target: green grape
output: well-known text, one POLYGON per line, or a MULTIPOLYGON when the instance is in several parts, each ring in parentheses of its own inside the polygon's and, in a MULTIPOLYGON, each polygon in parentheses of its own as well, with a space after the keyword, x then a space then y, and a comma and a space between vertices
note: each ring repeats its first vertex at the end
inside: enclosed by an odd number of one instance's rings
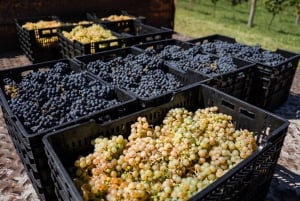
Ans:
POLYGON ((197 110, 193 113, 183 108, 170 109, 163 120, 161 125, 150 125, 146 117, 139 117, 136 122, 131 125, 131 132, 127 140, 120 136, 113 136, 109 138, 100 137, 93 140, 94 152, 84 157, 80 157, 75 161, 76 173, 74 180, 77 187, 81 189, 84 200, 150 200, 154 201, 159 200, 187 200, 196 193, 224 175, 228 171, 244 159, 252 154, 257 148, 256 142, 253 133, 246 130, 236 130, 232 121, 232 117, 225 114, 219 113, 217 107, 212 107, 197 110))

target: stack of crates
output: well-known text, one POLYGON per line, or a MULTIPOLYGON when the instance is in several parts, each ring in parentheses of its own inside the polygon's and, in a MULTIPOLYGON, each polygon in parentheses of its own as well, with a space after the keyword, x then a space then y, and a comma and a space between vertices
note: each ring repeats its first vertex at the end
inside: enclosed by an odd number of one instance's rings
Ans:
MULTIPOLYGON (((73 180, 76 174, 74 166, 75 160, 93 151, 92 140, 98 137, 107 137, 117 135, 127 138, 131 131, 131 125, 141 116, 146 117, 150 125, 161 125, 164 117, 171 108, 185 108, 192 111, 202 108, 217 106, 220 112, 232 116, 232 121, 237 129, 246 129, 253 131, 258 149, 241 162, 233 167, 220 178, 192 196, 189 200, 264 200, 268 191, 289 124, 287 120, 270 113, 287 99, 299 60, 300 55, 282 50, 274 51, 287 59, 276 66, 270 66, 257 62, 233 56, 233 63, 237 66, 236 70, 212 76, 192 69, 185 70, 179 69, 169 61, 161 59, 162 64, 160 68, 164 73, 168 73, 180 80, 182 86, 163 94, 155 95, 147 98, 141 97, 130 90, 113 84, 92 71, 88 67, 90 63, 109 62, 116 58, 135 57, 141 54, 152 54, 154 50, 159 58, 162 49, 168 46, 175 45, 184 50, 219 40, 233 44, 238 42, 233 38, 222 35, 213 35, 199 38, 186 42, 172 39, 172 30, 163 27, 159 28, 148 26, 145 18, 139 17, 115 22, 100 20, 109 13, 87 13, 88 24, 82 26, 97 24, 110 30, 118 39, 86 44, 69 40, 63 35, 63 31, 70 31, 76 26, 72 20, 62 17, 51 17, 42 19, 54 19, 63 22, 64 26, 47 29, 26 30, 21 26, 29 21, 34 22, 34 19, 23 19, 16 22, 21 47, 33 63, 43 60, 54 60, 19 68, 0 71, 1 97, 1 105, 8 131, 18 152, 37 193, 42 200, 47 200, 79 201, 84 200, 84 196, 73 180), (45 130, 31 133, 24 125, 24 121, 17 114, 13 113, 10 103, 13 99, 6 94, 5 78, 10 78, 19 83, 28 73, 48 71, 58 62, 64 62, 70 65, 75 72, 86 72, 92 80, 99 80, 104 84, 114 87, 114 93, 122 103, 116 106, 81 117, 73 121, 63 123, 45 130), (56 59, 61 57, 57 52, 68 59, 56 59), (41 57, 44 53, 52 58, 41 57)), ((222 56, 229 56, 214 53, 212 44, 212 52, 201 51, 201 54, 209 55, 216 59, 222 56)), ((123 11, 115 14, 122 14, 130 16, 127 12, 123 11)), ((118 64, 111 71, 117 71, 118 64)), ((132 64, 126 64, 130 68, 132 64)), ((149 70, 146 65, 145 71, 149 70)))
MULTIPOLYGON (((299 54, 279 49, 272 52, 283 56, 285 60, 273 66, 266 64, 253 60, 246 60, 256 64, 255 69, 255 76, 253 77, 253 81, 252 90, 249 101, 250 103, 262 108, 272 111, 278 107, 287 100, 295 74, 298 64, 300 56, 299 54)), ((220 41, 233 44, 238 42, 235 39, 227 36, 221 35, 216 34, 191 40, 189 42, 196 45, 204 45, 211 42, 209 53, 216 54, 221 57, 223 53, 216 53, 216 48, 213 44, 215 41, 220 41)), ((241 58, 235 55, 229 55, 240 59, 245 60, 245 58, 241 58)), ((260 50, 261 52, 266 51, 261 48, 260 50)))

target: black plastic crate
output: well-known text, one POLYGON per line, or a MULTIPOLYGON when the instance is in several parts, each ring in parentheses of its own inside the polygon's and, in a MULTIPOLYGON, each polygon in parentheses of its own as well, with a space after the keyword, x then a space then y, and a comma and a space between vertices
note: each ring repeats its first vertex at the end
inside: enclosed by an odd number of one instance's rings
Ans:
POLYGON ((124 10, 120 10, 113 9, 109 10, 104 10, 92 12, 87 13, 88 18, 96 23, 102 24, 103 25, 108 28, 112 28, 117 32, 121 32, 119 33, 126 32, 133 32, 134 30, 133 24, 132 23, 133 21, 137 21, 145 23, 146 18, 142 16, 134 16, 130 14, 126 11, 124 10), (112 15, 117 16, 121 16, 119 15, 125 16, 130 18, 131 19, 126 19, 115 21, 111 21, 107 19, 103 19, 103 18, 107 18, 112 15))
POLYGON ((286 101, 288 97, 297 68, 300 56, 300 54, 298 54, 279 49, 274 52, 286 57, 285 61, 275 66, 268 66, 261 63, 257 63, 256 67, 257 71, 255 76, 252 94, 251 97, 253 98, 248 101, 253 104, 260 107, 268 110, 273 111, 286 101))
MULTIPOLYGON (((72 41, 67 38, 63 35, 63 31, 70 32, 76 26, 66 26, 58 28, 58 31, 59 45, 61 49, 61 52, 65 58, 73 58, 71 57, 86 55, 113 49, 121 48, 129 45, 128 40, 130 36, 131 35, 118 33, 117 32, 111 31, 112 35, 116 36, 118 38, 116 39, 108 40, 104 40, 97 42, 93 42, 86 44, 84 44, 78 41, 72 41)), ((87 27, 92 25, 93 24, 90 24, 86 25, 82 25, 83 27, 87 27)), ((104 28, 106 27, 101 26, 104 28)))
POLYGON ((28 30, 22 27, 26 22, 32 22, 34 23, 40 20, 50 21, 54 20, 58 21, 56 16, 42 16, 38 17, 31 17, 19 19, 15 19, 16 26, 18 38, 21 48, 32 63, 36 63, 49 60, 53 60, 62 58, 62 57, 59 51, 57 31, 57 27, 28 30))
POLYGON ((218 76, 216 76, 208 80, 203 82, 203 84, 210 86, 228 94, 235 97, 247 102, 253 97, 251 97, 252 87, 253 89, 254 76, 256 75, 256 71, 254 67, 250 66, 251 67, 246 67, 230 73, 218 76))
POLYGON ((48 21, 55 21, 59 22, 59 21, 56 16, 41 16, 39 17, 31 17, 19 19, 15 19, 17 31, 18 32, 20 37, 21 37, 28 42, 29 42, 33 49, 34 48, 46 48, 57 47, 58 45, 57 32, 57 28, 61 26, 46 28, 42 28, 38 29, 28 30, 27 29, 22 27, 25 23, 30 22, 35 23, 41 20, 48 21))
POLYGON ((79 65, 82 69, 83 70, 87 70, 86 65, 90 62, 92 62, 98 60, 104 61, 108 61, 117 57, 125 57, 129 54, 137 55, 138 54, 142 53, 142 51, 134 47, 127 47, 123 48, 117 48, 119 49, 105 51, 94 54, 82 56, 78 56, 74 58, 73 57, 73 61, 79 65))
POLYGON ((58 20, 62 22, 64 26, 72 26, 82 24, 80 25, 87 24, 91 24, 94 22, 89 18, 88 13, 84 12, 77 12, 75 13, 71 13, 57 14, 56 16, 58 20))
POLYGON ((131 129, 131 124, 135 122, 138 117, 145 116, 150 124, 160 124, 165 115, 171 108, 184 107, 192 111, 201 108, 217 106, 221 112, 232 116, 236 128, 248 129, 254 132, 260 148, 250 156, 234 167, 215 182, 193 196, 190 200, 264 200, 281 150, 283 141, 286 135, 289 123, 288 121, 277 116, 224 93, 211 87, 204 85, 197 85, 192 88, 176 93, 171 101, 160 105, 156 107, 148 108, 111 122, 103 124, 99 124, 95 121, 88 122, 84 124, 80 124, 59 130, 45 136, 43 141, 51 169, 52 176, 56 187, 64 200, 75 200, 79 201, 83 200, 82 195, 76 187, 72 179, 74 175, 74 161, 81 155, 86 155, 94 150, 90 142, 93 139, 100 136, 122 135, 126 138, 129 134, 131 129))
MULTIPOLYGON (((252 68, 256 67, 255 66, 255 64, 253 63, 235 58, 232 58, 234 66, 235 64, 236 66, 237 67, 233 70, 223 73, 207 74, 203 72, 201 72, 195 69, 188 68, 186 71, 182 69, 179 69, 181 71, 184 73, 191 74, 198 74, 198 75, 197 79, 201 81, 206 81, 215 77, 230 77, 230 75, 234 75, 235 72, 239 73, 248 72, 243 69, 252 68)), ((172 62, 168 61, 167 60, 166 64, 171 67, 175 69, 177 69, 179 68, 178 67, 173 65, 172 62)), ((216 61, 221 58, 217 56, 209 55, 214 59, 212 60, 216 61)), ((177 62, 176 60, 175 63, 177 62)), ((251 73, 250 75, 252 75, 251 73)))
MULTIPOLYGON (((253 68, 255 64, 254 64, 250 62, 234 58, 232 58, 233 60, 233 64, 237 65, 235 70, 224 73, 220 73, 216 75, 212 74, 206 74, 195 69, 188 68, 187 70, 183 69, 184 68, 179 69, 178 66, 174 65, 172 60, 166 60, 165 63, 167 65, 182 72, 183 73, 196 74, 200 75, 197 78, 198 80, 205 81, 214 77, 218 76, 229 77, 232 73, 236 71, 241 72, 248 72, 242 69, 247 68, 253 68)), ((142 50, 146 50, 153 49, 159 54, 163 51, 165 47, 170 46, 177 46, 182 49, 178 50, 181 51, 185 51, 190 49, 191 48, 196 47, 193 44, 173 39, 168 39, 170 40, 164 40, 146 43, 145 44, 137 45, 133 46, 135 47, 142 50)), ((218 56, 212 55, 211 56, 214 60, 218 60, 219 58, 218 56)), ((180 58, 176 58, 173 62, 180 62, 180 58)), ((209 54, 200 52, 200 54, 207 55, 209 54)))
MULTIPOLYGON (((7 97, 3 91, 3 79, 8 77, 13 79, 17 82, 21 80, 23 76, 32 71, 43 71, 52 68, 54 64, 61 62, 68 63, 75 72, 81 71, 80 67, 70 60, 63 59, 61 60, 57 60, 11 69, 0 71, 1 85, 1 105, 5 121, 7 125, 9 135, 12 137, 14 144, 17 148, 17 150, 31 180, 34 185, 36 191, 42 200, 57 200, 53 198, 54 192, 54 186, 50 176, 50 170, 43 147, 42 138, 45 134, 56 129, 77 123, 87 121, 92 117, 98 119, 98 121, 108 121, 110 120, 132 112, 138 110, 136 106, 136 98, 122 90, 114 87, 114 94, 121 103, 116 104, 108 108, 94 112, 94 113, 80 117, 71 121, 40 131, 33 132, 26 129, 20 119, 12 111, 7 102, 7 97)), ((96 80, 97 78, 91 74, 88 73, 89 79, 96 80)))
MULTIPOLYGON (((60 29, 62 30, 58 30, 58 38, 59 42, 60 52, 64 59, 65 58, 71 58, 75 57, 77 53, 76 54, 75 49, 74 42, 70 40, 63 36, 62 31, 65 29, 60 29)), ((71 31, 71 29, 68 29, 68 31, 71 31)))
POLYGON ((131 40, 129 41, 131 45, 147 43, 152 41, 156 41, 168 39, 171 39, 173 34, 173 30, 165 27, 156 28, 149 25, 144 24, 135 22, 135 30, 136 30, 134 34, 132 34, 133 36, 131 40))
MULTIPOLYGON (((264 64, 254 60, 247 59, 249 62, 256 63, 256 73, 251 98, 250 103, 265 109, 272 111, 277 108, 286 101, 289 93, 298 64, 299 59, 300 55, 299 54, 280 49, 275 50, 277 51, 271 51, 272 53, 276 53, 286 58, 286 60, 276 65, 272 66, 264 64)), ((187 42, 197 45, 201 45, 209 42, 213 42, 217 40, 224 42, 231 43, 237 43, 236 40, 227 36, 221 35, 216 34, 191 40, 187 42)), ((217 54, 212 44, 210 51, 211 54, 217 54)), ((231 56, 244 60, 246 59, 235 55, 231 55, 231 56)), ((260 48, 260 52, 267 51, 267 50, 260 48)), ((249 45, 243 44, 247 46, 249 45)), ((217 56, 221 56, 220 54, 217 56)))
POLYGON ((128 40, 129 45, 141 44, 153 41, 163 40, 172 38, 173 30, 168 28, 163 27, 157 28, 159 27, 155 27, 139 22, 141 21, 133 20, 129 20, 126 24, 122 26, 122 29, 120 29, 119 24, 119 22, 102 23, 100 22, 98 23, 102 24, 109 29, 117 32, 130 34, 131 36, 129 42, 128 40))
MULTIPOLYGON (((192 86, 194 84, 203 81, 199 79, 199 75, 195 73, 191 72, 186 73, 182 75, 182 72, 170 67, 166 66, 167 65, 162 65, 161 69, 165 73, 169 73, 173 75, 182 83, 182 87, 178 88, 175 90, 170 90, 166 93, 146 98, 138 95, 132 91, 125 88, 122 88, 133 95, 138 99, 141 106, 144 107, 156 106, 164 102, 169 102, 172 97, 172 93, 183 88, 192 86)), ((134 48, 136 47, 128 47, 124 48, 97 53, 92 55, 87 55, 79 57, 74 57, 74 61, 81 65, 84 70, 89 70, 97 76, 100 76, 96 72, 92 72, 91 70, 87 68, 87 65, 92 62, 99 60, 106 62, 111 60, 117 57, 123 58, 130 54, 137 55, 144 52, 139 49, 134 48)), ((98 77, 102 80, 104 78, 98 77)), ((120 85, 116 87, 121 87, 120 85)), ((110 82, 107 83, 111 84, 110 82)))
POLYGON ((292 171, 285 167, 280 164, 277 164, 272 181, 270 185, 270 191, 269 191, 267 196, 266 201, 270 201, 274 200, 275 196, 280 195, 277 197, 282 200, 287 195, 283 192, 289 192, 289 200, 298 200, 296 199, 300 197, 300 176, 296 172, 292 171))
POLYGON ((206 36, 190 40, 186 41, 188 42, 196 45, 201 45, 205 43, 217 41, 217 40, 230 43, 236 43, 236 39, 225 35, 218 34, 214 34, 212 35, 206 36))
MULTIPOLYGON (((66 26, 70 26, 83 25, 93 24, 93 21, 89 18, 87 13, 74 13, 67 15, 68 14, 61 15, 57 15, 57 19, 63 23, 65 27, 66 26)), ((59 47, 61 55, 65 58, 71 58, 75 56, 75 52, 74 43, 66 38, 61 34, 58 34, 59 47)))
POLYGON ((137 48, 138 49, 145 50, 149 49, 153 49, 159 52, 163 50, 165 46, 171 45, 175 45, 180 47, 185 50, 190 48, 194 46, 194 44, 187 43, 187 42, 175 39, 165 39, 167 40, 162 40, 158 41, 148 42, 144 44, 137 44, 133 46, 137 48))
MULTIPOLYGON (((114 96, 121 102, 108 108, 107 108, 100 111, 96 111, 91 114, 79 117, 70 122, 66 122, 56 126, 46 129, 41 132, 33 132, 26 129, 23 125, 22 121, 18 119, 16 114, 13 113, 7 102, 7 97, 5 94, 3 87, 4 87, 3 80, 5 78, 11 78, 17 81, 21 80, 23 76, 32 71, 44 71, 49 69, 53 67, 56 63, 61 62, 69 64, 74 72, 80 72, 81 70, 79 66, 70 60, 62 59, 63 60, 58 60, 41 63, 17 68, 0 71, 1 85, 1 92, 0 90, 1 98, 1 103, 4 114, 11 120, 12 124, 16 124, 17 128, 26 136, 19 135, 17 132, 13 132, 18 136, 26 137, 25 138, 22 144, 26 147, 34 150, 35 146, 30 145, 30 142, 37 136, 67 125, 72 124, 77 121, 83 121, 87 120, 92 116, 97 115, 100 122, 101 118, 104 122, 105 119, 116 118, 124 112, 126 115, 126 111, 127 112, 131 113, 130 106, 135 105, 136 99, 131 95, 127 93, 123 90, 115 87, 114 90, 114 96), (106 118, 102 119, 102 116, 106 118)), ((88 78, 91 80, 96 80, 97 78, 91 74, 88 74, 88 78)), ((32 156, 29 152, 27 156, 32 156)), ((105 85, 107 83, 101 82, 105 85)), ((38 150, 36 153, 38 154, 38 150)), ((36 147, 39 148, 39 146, 36 147)))
POLYGON ((60 48, 59 47, 51 48, 51 49, 35 51, 31 49, 26 46, 21 46, 21 48, 24 53, 29 60, 33 63, 38 63, 47 61, 56 60, 62 57, 61 54, 60 48))

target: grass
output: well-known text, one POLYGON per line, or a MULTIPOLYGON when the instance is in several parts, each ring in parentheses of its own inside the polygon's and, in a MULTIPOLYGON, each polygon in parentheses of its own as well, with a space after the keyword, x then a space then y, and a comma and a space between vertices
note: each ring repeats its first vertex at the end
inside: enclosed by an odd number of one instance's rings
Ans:
POLYGON ((175 21, 174 30, 182 34, 196 38, 209 35, 216 33, 233 37, 239 42, 245 43, 251 45, 260 44, 265 49, 271 50, 282 49, 293 52, 300 53, 300 25, 295 25, 295 9, 289 8, 281 14, 276 16, 269 31, 268 24, 271 18, 271 14, 264 9, 262 1, 257 1, 257 5, 256 14, 254 20, 254 28, 247 28, 247 23, 250 6, 250 1, 241 5, 236 6, 235 19, 234 21, 233 18, 232 9, 229 1, 222 0, 217 3, 216 15, 213 17, 213 5, 210 0, 177 0, 175 16, 175 21))

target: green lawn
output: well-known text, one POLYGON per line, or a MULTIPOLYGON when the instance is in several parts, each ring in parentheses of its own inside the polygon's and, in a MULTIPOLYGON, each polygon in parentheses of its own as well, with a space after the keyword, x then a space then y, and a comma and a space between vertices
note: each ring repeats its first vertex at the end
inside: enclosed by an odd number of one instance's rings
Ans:
POLYGON ((300 25, 295 25, 295 11, 291 8, 276 16, 273 22, 273 26, 268 31, 268 24, 271 18, 271 14, 266 11, 263 6, 262 1, 257 1, 257 8, 253 28, 248 28, 247 23, 250 6, 250 1, 241 5, 236 6, 236 19, 233 20, 232 8, 229 2, 230 1, 220 0, 217 5, 216 15, 213 17, 213 5, 210 0, 177 0, 175 16, 175 25, 174 27, 175 31, 185 35, 195 37, 195 38, 217 33, 233 37, 239 42, 245 43, 250 45, 259 44, 265 49, 274 50, 278 48, 294 52, 300 53, 300 25))

